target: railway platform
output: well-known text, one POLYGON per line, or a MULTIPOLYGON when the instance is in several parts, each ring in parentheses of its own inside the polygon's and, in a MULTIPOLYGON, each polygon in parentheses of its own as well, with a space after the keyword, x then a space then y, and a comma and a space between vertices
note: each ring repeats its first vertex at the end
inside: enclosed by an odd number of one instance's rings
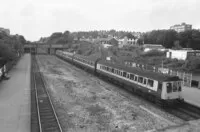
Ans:
POLYGON ((190 103, 190 104, 200 107, 200 89, 189 87, 183 87, 183 96, 186 102, 190 103))
POLYGON ((0 83, 0 131, 3 132, 29 132, 30 130, 30 74, 31 58, 30 54, 25 54, 25 55, 21 57, 21 58, 17 64, 8 74, 10 78, 9 80, 5 80, 0 83))

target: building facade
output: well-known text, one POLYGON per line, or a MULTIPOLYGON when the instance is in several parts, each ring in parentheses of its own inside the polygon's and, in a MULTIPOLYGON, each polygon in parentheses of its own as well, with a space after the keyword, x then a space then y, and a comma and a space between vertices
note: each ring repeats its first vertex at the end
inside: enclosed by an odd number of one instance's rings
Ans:
POLYGON ((183 32, 188 30, 192 30, 192 25, 184 23, 180 23, 182 24, 178 24, 170 27, 170 29, 174 30, 178 32, 183 32))
POLYGON ((161 46, 163 45, 153 44, 145 44, 141 46, 144 48, 144 52, 147 52, 152 50, 165 51, 166 50, 165 47, 161 46))
POLYGON ((175 59, 182 60, 186 60, 188 57, 193 56, 200 56, 200 50, 169 50, 166 55, 167 58, 175 59))
POLYGON ((129 38, 126 36, 123 38, 118 40, 119 44, 119 48, 120 48, 126 45, 136 45, 137 40, 133 39, 134 38, 129 38))

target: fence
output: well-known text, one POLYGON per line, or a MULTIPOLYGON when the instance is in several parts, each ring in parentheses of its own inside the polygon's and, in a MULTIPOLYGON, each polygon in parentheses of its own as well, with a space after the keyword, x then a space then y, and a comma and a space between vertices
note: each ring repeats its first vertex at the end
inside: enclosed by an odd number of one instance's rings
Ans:
POLYGON ((145 70, 159 73, 166 74, 173 76, 179 76, 183 81, 183 85, 186 86, 191 87, 192 77, 192 73, 190 73, 182 72, 174 70, 168 68, 158 67, 148 65, 140 64, 133 62, 125 62, 125 65, 129 67, 136 67, 142 69, 140 70, 145 70))

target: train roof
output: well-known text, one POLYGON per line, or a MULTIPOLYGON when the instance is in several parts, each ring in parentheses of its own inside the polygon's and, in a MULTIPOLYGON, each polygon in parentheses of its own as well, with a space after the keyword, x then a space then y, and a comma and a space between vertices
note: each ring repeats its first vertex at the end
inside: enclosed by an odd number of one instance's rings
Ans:
POLYGON ((87 56, 76 54, 73 56, 80 58, 90 61, 94 61, 94 62, 99 58, 91 56, 87 56))
POLYGON ((120 70, 126 71, 137 75, 149 78, 155 80, 163 82, 168 81, 177 81, 182 80, 177 76, 171 76, 166 74, 158 73, 150 71, 140 69, 132 67, 128 67, 124 65, 120 64, 112 63, 108 61, 104 60, 101 60, 97 63, 101 64, 115 68, 119 69, 120 70))

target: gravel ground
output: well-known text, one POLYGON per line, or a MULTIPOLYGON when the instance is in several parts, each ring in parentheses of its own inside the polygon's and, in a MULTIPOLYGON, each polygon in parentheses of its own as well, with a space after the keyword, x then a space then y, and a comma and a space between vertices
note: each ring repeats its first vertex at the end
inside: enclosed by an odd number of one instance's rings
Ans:
POLYGON ((179 124, 183 123, 183 121, 154 107, 151 104, 132 95, 126 91, 117 87, 107 83, 88 73, 71 65, 60 60, 53 56, 41 55, 37 57, 41 72, 42 72, 46 81, 51 95, 60 121, 64 131, 73 132, 97 132, 101 131, 118 132, 131 132, 136 131, 140 132, 145 131, 151 131, 164 128, 169 127, 174 124, 179 124), (162 115, 162 118, 157 117, 142 109, 142 106, 158 115, 162 115), (165 118, 166 120, 162 119, 165 118))

